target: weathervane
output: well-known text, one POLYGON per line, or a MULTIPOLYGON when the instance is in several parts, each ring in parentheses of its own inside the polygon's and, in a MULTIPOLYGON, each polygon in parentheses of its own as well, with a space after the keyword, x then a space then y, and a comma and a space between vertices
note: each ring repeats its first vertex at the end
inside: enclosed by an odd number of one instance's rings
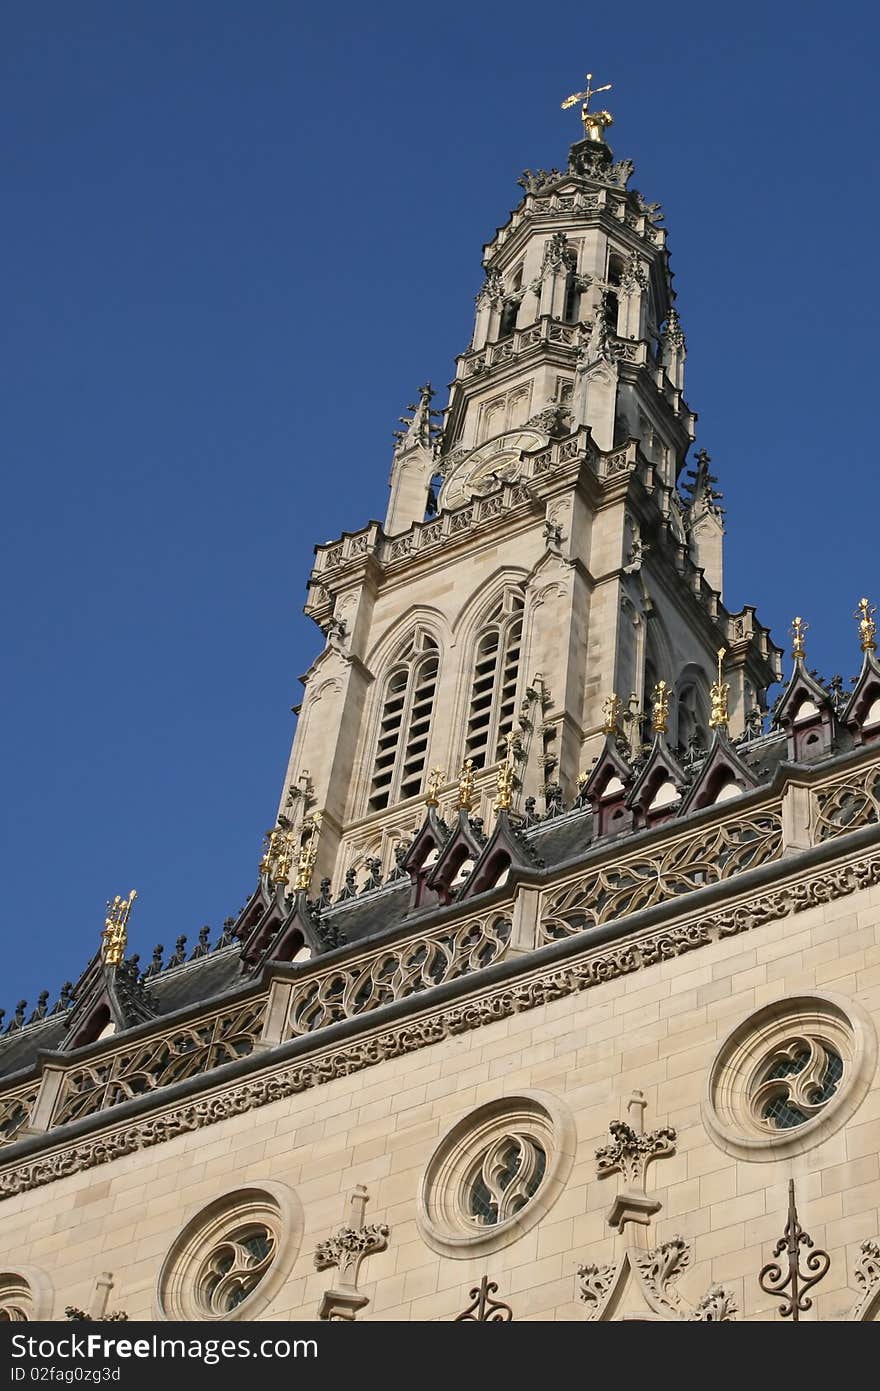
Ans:
POLYGON ((561 104, 561 109, 566 110, 582 101, 581 112, 585 139, 601 142, 604 136, 604 130, 614 122, 611 114, 607 111, 590 112, 589 105, 591 98, 601 92, 611 90, 612 83, 593 88, 591 84, 593 74, 588 72, 585 81, 585 90, 570 95, 561 104))
POLYGON ((790 632, 792 640, 792 659, 797 660, 804 660, 806 656, 805 647, 805 634, 809 626, 801 616, 796 616, 792 622, 790 632))

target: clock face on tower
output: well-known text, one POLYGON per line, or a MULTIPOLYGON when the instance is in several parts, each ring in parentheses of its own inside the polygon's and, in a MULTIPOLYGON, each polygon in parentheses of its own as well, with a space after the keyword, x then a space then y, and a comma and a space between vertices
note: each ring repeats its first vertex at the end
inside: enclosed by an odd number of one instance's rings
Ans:
POLYGON ((531 428, 522 428, 496 437, 475 448, 461 460, 443 484, 438 501, 441 508, 449 509, 461 506, 473 497, 491 491, 496 485, 496 477, 511 480, 518 475, 522 452, 543 447, 547 440, 546 434, 531 428))

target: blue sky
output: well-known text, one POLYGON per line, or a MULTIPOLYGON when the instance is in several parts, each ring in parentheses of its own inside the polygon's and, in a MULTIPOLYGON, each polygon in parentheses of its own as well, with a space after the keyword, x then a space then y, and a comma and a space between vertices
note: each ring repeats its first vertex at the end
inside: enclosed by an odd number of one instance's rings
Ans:
POLYGON ((613 83, 614 151, 637 162, 633 184, 664 206, 689 352, 687 394, 727 498, 727 604, 754 603, 781 641, 793 612, 809 616, 809 661, 829 673, 859 666, 852 611, 862 592, 880 599, 871 425, 878 294, 873 248, 878 221, 876 80, 877 10, 866 5, 634 3, 622 6, 495 4, 301 6, 277 0, 6 2, 0 22, 3 242, 4 520, 2 549, 3 763, 4 1007, 77 975, 98 942, 106 897, 138 887, 131 941, 142 954, 234 913, 253 887, 263 831, 274 818, 300 685, 321 637, 300 613, 313 545, 384 514, 392 428, 423 379, 444 387, 469 336, 482 245, 516 202, 521 169, 561 163, 578 130, 577 114, 558 110, 588 68, 613 83))

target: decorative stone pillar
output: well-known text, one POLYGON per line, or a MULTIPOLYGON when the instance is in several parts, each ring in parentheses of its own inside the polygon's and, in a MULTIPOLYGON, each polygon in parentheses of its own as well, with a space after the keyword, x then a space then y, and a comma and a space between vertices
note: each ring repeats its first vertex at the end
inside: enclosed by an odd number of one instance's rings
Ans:
POLYGON ((354 1321, 358 1310, 364 1307, 370 1300, 357 1289, 359 1272, 362 1261, 372 1254, 386 1249, 390 1230, 386 1224, 365 1224, 365 1214, 368 1192, 364 1185, 357 1185, 348 1200, 349 1216, 348 1223, 339 1228, 336 1234, 318 1245, 315 1252, 315 1266, 319 1272, 336 1266, 339 1273, 335 1285, 325 1291, 319 1309, 319 1319, 329 1321, 354 1321))

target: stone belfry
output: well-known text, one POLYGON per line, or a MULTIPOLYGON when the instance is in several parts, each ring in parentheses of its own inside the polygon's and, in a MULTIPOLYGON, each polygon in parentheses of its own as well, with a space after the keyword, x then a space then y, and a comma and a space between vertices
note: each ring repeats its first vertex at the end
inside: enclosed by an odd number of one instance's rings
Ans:
POLYGON ((426 788, 442 814, 455 808, 462 768, 473 812, 490 822, 498 771, 506 752, 515 767, 513 814, 571 801, 604 743, 608 696, 615 692, 618 728, 636 759, 651 737, 647 713, 658 681, 669 687, 669 744, 683 760, 708 744, 711 682, 723 647, 732 737, 759 723, 768 688, 778 677, 778 651, 748 605, 732 614, 721 601, 723 517, 705 450, 686 468, 696 420, 684 399, 685 338, 676 305, 661 209, 630 186, 633 164, 615 159, 605 139, 611 114, 590 109, 590 77, 586 89, 563 104, 580 103, 583 132, 564 168, 524 172, 520 203, 486 246, 471 343, 458 360, 445 412, 434 410, 432 388, 424 386, 396 436, 385 525, 374 522, 317 548, 306 607, 326 638, 309 671, 278 816, 285 827, 318 810, 322 819, 316 871, 344 895, 380 882, 422 821, 426 788))

